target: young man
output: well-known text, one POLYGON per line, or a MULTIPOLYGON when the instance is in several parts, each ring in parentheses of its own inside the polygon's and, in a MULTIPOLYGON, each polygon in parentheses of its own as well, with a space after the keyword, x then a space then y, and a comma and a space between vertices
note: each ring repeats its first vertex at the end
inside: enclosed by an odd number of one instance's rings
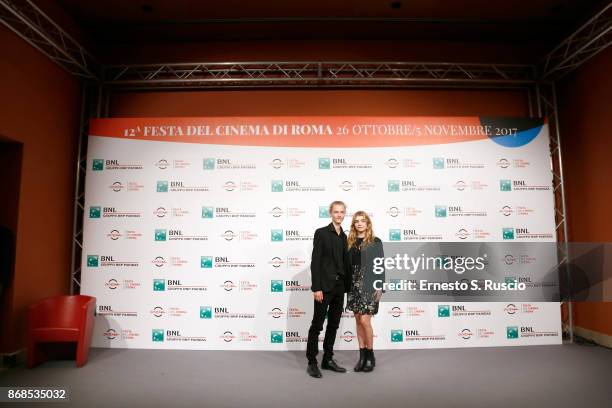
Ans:
POLYGON ((332 220, 330 224, 315 231, 311 264, 312 291, 314 298, 314 308, 313 319, 309 331, 306 356, 308 360, 307 373, 313 377, 321 379, 322 375, 317 364, 318 340, 326 315, 328 319, 323 346, 324 351, 321 368, 338 372, 346 372, 345 368, 339 366, 333 359, 333 347, 344 304, 344 295, 351 287, 351 272, 349 255, 347 247, 347 237, 342 228, 341 224, 345 218, 346 206, 342 201, 333 201, 328 209, 332 220))

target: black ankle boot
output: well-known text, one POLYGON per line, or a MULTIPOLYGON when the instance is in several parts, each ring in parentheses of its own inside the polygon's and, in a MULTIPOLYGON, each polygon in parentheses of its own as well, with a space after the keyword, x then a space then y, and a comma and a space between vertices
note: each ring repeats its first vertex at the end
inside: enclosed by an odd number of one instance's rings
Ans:
POLYGON ((317 362, 309 362, 307 367, 307 371, 310 376, 316 378, 321 378, 322 374, 318 367, 318 366, 317 362))
POLYGON ((372 360, 372 350, 366 348, 365 351, 365 360, 361 370, 364 372, 369 372, 373 371, 374 367, 372 360))
POLYGON ((376 363, 375 357, 373 351, 373 349, 370 349, 370 355, 371 359, 372 367, 375 367, 376 363))
POLYGON ((362 371, 364 362, 365 362, 365 354, 366 349, 364 348, 360 348, 359 351, 359 359, 355 367, 354 366, 354 371, 357 372, 362 371))

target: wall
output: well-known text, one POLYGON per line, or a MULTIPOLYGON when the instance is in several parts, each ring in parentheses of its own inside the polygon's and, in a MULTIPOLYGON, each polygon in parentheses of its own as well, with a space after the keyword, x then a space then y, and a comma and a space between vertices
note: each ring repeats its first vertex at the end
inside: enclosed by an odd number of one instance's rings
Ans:
POLYGON ((267 91, 222 91, 200 92, 174 92, 116 93, 111 97, 110 117, 167 116, 209 116, 260 115, 280 116, 285 115, 380 115, 384 116, 403 115, 413 116, 442 115, 528 116, 528 108, 526 96, 520 91, 473 91, 407 90, 284 90, 271 90, 267 91))
MULTIPOLYGON (((569 240, 576 242, 612 242, 612 216, 610 212, 610 202, 612 202, 612 190, 609 185, 612 174, 612 139, 610 129, 610 119, 612 115, 612 106, 609 101, 612 91, 612 82, 609 77, 612 70, 612 47, 610 47, 588 61, 563 81, 558 88, 558 95, 563 156, 568 222, 569 240)), ((574 303, 574 323, 577 327, 612 336, 612 302, 601 303, 574 303)), ((608 298, 612 298, 612 293, 608 292, 608 298)))
POLYGON ((0 352, 11 352, 22 348, 25 343, 26 313, 29 304, 43 297, 68 293, 71 247, 76 149, 80 107, 80 86, 78 81, 38 51, 4 27, 0 25, 0 43, 2 47, 2 57, 0 61, 0 90, 4 101, 0 113, 0 135, 7 139, 22 143, 23 150, 14 283, 8 293, 7 306, 0 317, 0 352))

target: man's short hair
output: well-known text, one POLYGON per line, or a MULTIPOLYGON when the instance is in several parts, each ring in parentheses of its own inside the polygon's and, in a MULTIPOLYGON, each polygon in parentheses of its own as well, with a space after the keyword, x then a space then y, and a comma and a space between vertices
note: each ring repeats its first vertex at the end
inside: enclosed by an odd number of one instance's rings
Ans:
POLYGON ((346 205, 343 201, 339 201, 337 200, 332 202, 329 207, 329 213, 331 217, 332 210, 335 205, 339 205, 343 206, 346 211, 346 205))

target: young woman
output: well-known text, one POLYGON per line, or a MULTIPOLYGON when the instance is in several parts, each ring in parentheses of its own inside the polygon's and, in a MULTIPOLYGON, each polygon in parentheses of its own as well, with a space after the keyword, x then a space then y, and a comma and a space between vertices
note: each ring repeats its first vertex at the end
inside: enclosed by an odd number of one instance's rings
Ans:
POLYGON ((373 330, 371 324, 371 317, 377 313, 382 290, 374 290, 374 281, 379 279, 384 282, 384 274, 373 274, 373 258, 378 257, 384 257, 382 241, 374 235, 371 220, 365 211, 359 211, 354 214, 347 242, 353 271, 352 287, 348 292, 347 309, 354 312, 360 351, 359 361, 354 368, 355 371, 371 372, 374 368, 375 362, 373 350, 373 330))

